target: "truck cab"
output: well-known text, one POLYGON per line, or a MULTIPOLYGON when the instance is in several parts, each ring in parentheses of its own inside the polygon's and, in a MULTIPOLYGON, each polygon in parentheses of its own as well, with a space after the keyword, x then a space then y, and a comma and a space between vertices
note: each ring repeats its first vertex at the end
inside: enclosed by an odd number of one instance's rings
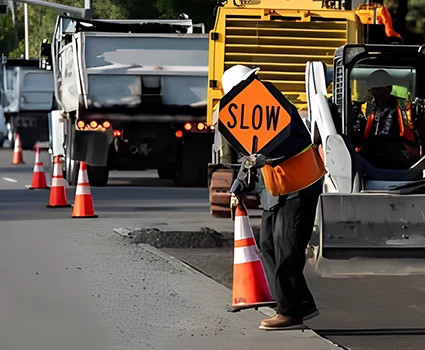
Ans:
POLYGON ((53 75, 51 71, 44 70, 40 69, 38 60, 34 59, 27 60, 23 59, 9 59, 4 56, 2 58, 1 70, 4 111, 8 132, 8 136, 11 147, 14 147, 14 140, 16 133, 19 133, 23 149, 32 149, 36 142, 47 142, 49 138, 48 135, 48 114, 53 106, 53 75))
POLYGON ((70 185, 76 185, 79 161, 88 163, 88 175, 93 186, 104 186, 108 183, 109 170, 136 170, 157 169, 159 177, 173 180, 180 186, 199 186, 206 182, 206 168, 211 155, 213 129, 206 125, 208 57, 208 38, 203 29, 187 19, 181 20, 85 20, 59 15, 51 44, 46 43, 41 56, 47 62, 51 61, 55 80, 55 96, 62 114, 64 138, 65 177, 70 185), (50 58, 47 48, 50 44, 51 50, 50 58))

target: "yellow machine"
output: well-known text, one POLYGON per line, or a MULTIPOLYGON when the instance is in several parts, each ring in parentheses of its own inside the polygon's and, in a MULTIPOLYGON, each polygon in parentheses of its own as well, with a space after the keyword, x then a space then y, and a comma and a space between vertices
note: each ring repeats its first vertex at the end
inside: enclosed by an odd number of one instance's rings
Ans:
MULTIPOLYGON (((392 30, 388 10, 381 5, 350 1, 341 2, 337 1, 289 0, 223 0, 217 5, 215 27, 210 33, 209 54, 209 77, 207 123, 216 125, 218 114, 218 105, 223 94, 221 78, 225 70, 238 64, 260 68, 258 75, 261 80, 272 82, 299 110, 302 117, 307 115, 307 103, 305 81, 306 61, 321 61, 332 67, 336 48, 346 44, 367 43, 385 43, 386 38, 399 36, 392 30)), ((230 217, 230 195, 229 191, 234 175, 234 169, 230 169, 223 164, 236 163, 237 154, 217 131, 213 148, 213 160, 208 169, 209 177, 211 214, 216 217, 230 217)), ((244 200, 249 209, 258 207, 257 196, 249 195, 244 200)))

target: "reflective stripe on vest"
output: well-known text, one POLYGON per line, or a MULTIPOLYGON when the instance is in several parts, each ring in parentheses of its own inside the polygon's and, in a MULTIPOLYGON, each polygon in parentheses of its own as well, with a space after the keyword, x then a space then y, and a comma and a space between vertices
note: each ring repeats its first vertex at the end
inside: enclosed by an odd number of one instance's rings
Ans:
MULTIPOLYGON (((403 116, 401 108, 398 105, 396 108, 398 120, 399 132, 399 136, 409 141, 414 142, 415 140, 415 135, 413 130, 407 125, 405 125, 403 116)), ((364 139, 368 138, 372 129, 373 123, 375 116, 375 112, 372 112, 368 118, 365 131, 364 134, 364 139)), ((410 125, 409 115, 407 115, 408 122, 410 125)))

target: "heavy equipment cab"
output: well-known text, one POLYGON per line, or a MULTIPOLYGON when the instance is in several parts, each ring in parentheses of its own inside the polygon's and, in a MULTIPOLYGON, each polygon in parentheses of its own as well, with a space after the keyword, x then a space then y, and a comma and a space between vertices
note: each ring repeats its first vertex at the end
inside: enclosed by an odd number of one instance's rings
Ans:
MULTIPOLYGON (((332 98, 329 102, 326 74, 328 68, 324 62, 306 62, 306 80, 308 107, 308 116, 311 126, 312 142, 318 146, 327 169, 324 182, 324 192, 319 201, 317 216, 317 230, 310 243, 316 247, 316 266, 322 274, 349 273, 357 268, 366 273, 387 273, 391 274, 422 273, 425 244, 423 209, 425 202, 425 182, 423 174, 425 167, 425 157, 421 153, 416 163, 409 168, 395 170, 391 163, 386 169, 374 166, 360 155, 353 142, 355 132, 356 108, 352 108, 358 103, 365 104, 372 102, 368 92, 368 79, 374 71, 385 70, 390 77, 393 88, 392 94, 400 98, 396 87, 404 87, 407 92, 406 99, 416 100, 419 108, 408 108, 402 104, 404 112, 412 113, 414 132, 420 136, 423 126, 423 105, 421 101, 425 96, 425 46, 381 45, 357 45, 344 45, 335 52, 333 71, 332 98), (369 259, 367 264, 361 266, 354 264, 345 265, 346 261, 355 257, 369 259), (332 104, 336 107, 333 114, 330 108, 332 104)), ((405 142, 401 139, 374 137, 375 142, 405 142)), ((420 137, 416 137, 420 146, 420 137)))

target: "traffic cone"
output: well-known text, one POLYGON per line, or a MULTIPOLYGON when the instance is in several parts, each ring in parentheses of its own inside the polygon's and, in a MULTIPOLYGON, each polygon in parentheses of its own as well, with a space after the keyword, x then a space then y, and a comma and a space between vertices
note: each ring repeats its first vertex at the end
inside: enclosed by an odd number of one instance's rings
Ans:
POLYGON ((21 164, 25 164, 25 162, 23 160, 23 154, 20 137, 18 133, 16 133, 15 136, 14 149, 12 159, 12 164, 14 165, 21 164))
POLYGON ((65 182, 63 175, 62 166, 61 156, 54 156, 53 167, 53 171, 52 182, 50 190, 50 194, 49 203, 46 207, 57 207, 55 208, 62 207, 71 207, 71 205, 67 203, 66 193, 65 182))
POLYGON ((266 277, 263 265, 260 259, 260 252, 257 246, 245 205, 240 201, 235 210, 235 216, 234 257, 233 280, 232 303, 232 308, 240 309, 255 308, 261 306, 271 305, 276 303, 273 298, 266 277))
POLYGON ((72 218, 96 218, 99 216, 94 214, 94 209, 90 186, 87 171, 87 166, 85 162, 80 162, 80 167, 78 177, 78 181, 76 191, 76 195, 75 197, 72 218))
POLYGON ((46 178, 43 166, 43 162, 41 161, 40 160, 40 152, 39 147, 37 144, 36 149, 35 162, 34 167, 32 184, 30 188, 31 189, 50 189, 47 185, 46 178))

